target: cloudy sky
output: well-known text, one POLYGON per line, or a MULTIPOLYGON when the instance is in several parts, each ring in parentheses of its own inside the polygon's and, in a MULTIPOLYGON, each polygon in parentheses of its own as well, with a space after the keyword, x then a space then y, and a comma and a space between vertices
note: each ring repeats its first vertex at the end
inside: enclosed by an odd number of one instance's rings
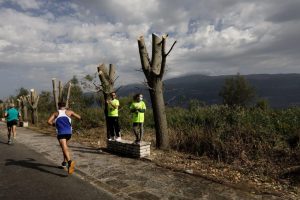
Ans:
POLYGON ((16 93, 16 89, 21 87, 51 91, 51 79, 54 77, 63 81, 68 81, 74 74, 80 79, 86 75, 95 73, 97 66, 101 63, 107 64, 112 63, 116 65, 119 77, 118 84, 122 85, 135 82, 140 82, 144 80, 143 74, 137 71, 141 67, 138 52, 137 39, 140 35, 144 35, 150 52, 151 48, 151 34, 155 33, 160 36, 165 33, 170 34, 166 44, 168 49, 176 39, 178 41, 167 59, 167 70, 165 78, 169 78, 186 74, 195 73, 210 75, 234 74, 238 72, 242 74, 275 73, 300 73, 300 0, 173 0, 57 0, 0 0, 0 99, 16 93))

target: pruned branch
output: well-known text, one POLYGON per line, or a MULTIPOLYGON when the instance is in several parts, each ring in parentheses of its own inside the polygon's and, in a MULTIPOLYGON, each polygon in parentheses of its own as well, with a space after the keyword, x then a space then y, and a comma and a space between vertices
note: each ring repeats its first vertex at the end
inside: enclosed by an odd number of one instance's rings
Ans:
POLYGON ((154 90, 154 88, 150 87, 148 83, 148 82, 145 81, 141 83, 149 90, 154 90))
POLYGON ((56 89, 56 80, 54 77, 52 80, 53 90, 53 94, 55 106, 58 111, 58 99, 56 89))
POLYGON ((62 96, 63 90, 62 83, 63 82, 59 81, 58 86, 58 92, 59 90, 58 95, 58 101, 61 102, 62 102, 63 98, 63 94, 62 96))
POLYGON ((107 85, 109 84, 108 80, 107 82, 106 69, 104 64, 100 64, 102 65, 98 66, 97 71, 98 69, 98 75, 100 80, 102 84, 107 85))
POLYGON ((172 50, 175 45, 177 42, 178 41, 174 41, 174 42, 171 47, 167 54, 165 54, 166 58, 172 50))
POLYGON ((115 84, 114 83, 115 79, 114 81, 115 77, 115 66, 112 64, 110 64, 109 67, 109 81, 111 84, 115 84))
POLYGON ((155 34, 152 34, 152 50, 151 67, 151 72, 155 75, 157 76, 160 75, 161 71, 162 57, 163 57, 161 53, 162 51, 162 46, 163 48, 162 42, 163 40, 155 34))
POLYGON ((150 75, 149 74, 151 67, 150 59, 149 57, 145 43, 144 38, 143 36, 140 36, 138 40, 138 44, 140 57, 142 68, 142 69, 146 75, 150 75))
POLYGON ((71 90, 72 83, 70 82, 69 81, 68 88, 68 89, 66 101, 66 106, 68 109, 69 105, 69 101, 71 90))

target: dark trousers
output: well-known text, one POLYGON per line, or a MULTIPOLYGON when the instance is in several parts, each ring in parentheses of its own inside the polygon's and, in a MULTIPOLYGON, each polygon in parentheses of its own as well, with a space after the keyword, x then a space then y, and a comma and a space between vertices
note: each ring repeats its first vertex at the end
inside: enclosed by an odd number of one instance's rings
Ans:
POLYGON ((120 137, 120 128, 118 120, 118 117, 108 117, 107 120, 108 118, 108 123, 109 133, 108 138, 111 138, 115 136, 118 137, 120 137))
POLYGON ((138 142, 141 141, 144 133, 143 123, 133 123, 133 131, 136 137, 136 141, 138 142))

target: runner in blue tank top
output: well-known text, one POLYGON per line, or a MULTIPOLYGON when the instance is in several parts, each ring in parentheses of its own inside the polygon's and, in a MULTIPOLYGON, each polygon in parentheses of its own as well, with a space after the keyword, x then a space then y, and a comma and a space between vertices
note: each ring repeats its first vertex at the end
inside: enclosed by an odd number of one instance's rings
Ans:
POLYGON ((74 117, 78 119, 81 119, 80 115, 77 114, 69 109, 67 110, 64 102, 60 102, 59 104, 58 102, 59 109, 58 111, 53 113, 48 120, 48 124, 56 127, 57 137, 57 138, 62 149, 64 161, 62 162, 62 166, 68 168, 68 173, 71 174, 74 172, 75 162, 71 160, 71 159, 68 147, 68 142, 72 136, 72 132, 71 117, 74 117))

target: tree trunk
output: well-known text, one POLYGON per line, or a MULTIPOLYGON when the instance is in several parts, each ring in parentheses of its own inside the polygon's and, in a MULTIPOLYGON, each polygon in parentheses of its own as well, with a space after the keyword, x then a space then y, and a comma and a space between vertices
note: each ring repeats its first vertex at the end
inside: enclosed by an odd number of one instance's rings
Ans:
POLYGON ((24 115, 23 120, 27 122, 28 120, 28 110, 26 104, 23 109, 24 115))
POLYGON ((150 86, 152 89, 149 90, 153 109, 153 117, 155 122, 156 138, 156 147, 159 148, 163 149, 167 149, 169 145, 168 134, 167 118, 166 117, 165 106, 163 94, 163 89, 162 91, 163 85, 161 79, 156 79, 150 86))
POLYGON ((53 90, 53 92, 54 102, 56 110, 58 110, 58 99, 56 89, 56 80, 54 77, 52 80, 53 90))
POLYGON ((71 81, 68 85, 68 89, 66 101, 66 108, 69 108, 69 102, 71 90, 71 85, 72 87, 71 81))
POLYGON ((35 111, 33 108, 31 111, 31 123, 34 124, 35 124, 35 111))
POLYGON ((111 137, 110 136, 110 131, 108 121, 108 106, 106 102, 108 98, 108 94, 104 93, 103 92, 104 102, 104 112, 105 116, 106 128, 107 138, 111 137))
POLYGON ((104 110, 106 125, 107 134, 107 138, 111 137, 110 136, 110 132, 108 124, 108 106, 106 102, 110 94, 110 93, 114 91, 115 73, 115 66, 112 64, 109 65, 109 70, 106 69, 105 64, 102 64, 97 67, 97 69, 99 78, 101 82, 101 89, 103 94, 104 100, 104 110))
POLYGON ((30 106, 31 114, 31 120, 32 124, 34 124, 38 121, 36 121, 37 112, 37 108, 39 100, 39 96, 37 95, 35 90, 33 89, 31 89, 30 92, 30 96, 26 96, 27 101, 29 106, 30 106))
POLYGON ((176 40, 167 54, 165 51, 165 47, 167 35, 165 35, 160 38, 156 35, 152 33, 152 56, 151 60, 150 60, 145 43, 143 36, 139 37, 138 42, 139 52, 141 61, 142 69, 145 75, 149 89, 153 111, 153 115, 155 123, 156 135, 156 147, 162 149, 167 149, 169 145, 168 136, 168 129, 165 108, 164 100, 163 95, 163 84, 162 79, 165 71, 166 63, 166 58, 172 49, 176 42, 176 40))

